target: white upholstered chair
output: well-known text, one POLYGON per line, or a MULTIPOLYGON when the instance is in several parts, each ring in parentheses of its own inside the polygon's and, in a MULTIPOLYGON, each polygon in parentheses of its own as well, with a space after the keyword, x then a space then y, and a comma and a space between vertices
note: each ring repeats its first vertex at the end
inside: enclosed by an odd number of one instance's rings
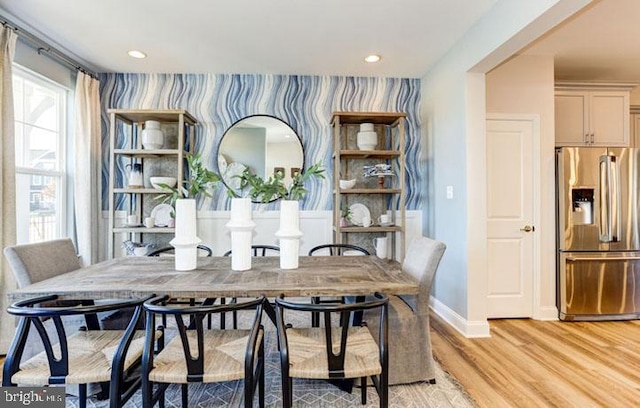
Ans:
MULTIPOLYGON (((435 374, 430 335, 429 308, 429 302, 431 287, 437 268, 446 248, 445 244, 425 237, 421 237, 413 240, 409 246, 403 264, 403 271, 409 274, 419 281, 419 294, 414 296, 389 296, 389 312, 388 316, 389 338, 389 384, 403 384, 424 381, 435 383, 435 374)), ((365 318, 372 333, 377 333, 376 319, 367 319, 365 311, 365 318)))

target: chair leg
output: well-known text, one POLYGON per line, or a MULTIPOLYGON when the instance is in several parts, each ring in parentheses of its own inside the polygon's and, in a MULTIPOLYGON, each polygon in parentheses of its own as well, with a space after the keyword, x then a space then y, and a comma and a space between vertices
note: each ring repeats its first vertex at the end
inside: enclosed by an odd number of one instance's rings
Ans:
POLYGON ((361 385, 361 403, 362 405, 366 405, 367 401, 367 377, 365 376, 360 378, 361 385))
POLYGON ((183 384, 181 385, 182 393, 182 406, 183 408, 187 408, 188 406, 188 384, 183 384))
MULTIPOLYGON (((221 330, 225 330, 226 328, 226 313, 220 313, 220 328, 221 330)), ((223 296, 221 299, 220 297, 220 305, 224 305, 226 304, 226 300, 223 296)))
MULTIPOLYGON (((315 312, 312 312, 311 323, 312 327, 319 327, 319 323, 320 319, 319 313, 315 312)), ((320 302, 320 298, 318 297, 312 297, 311 299, 311 303, 314 304, 319 304, 320 302)))
POLYGON ((163 388, 161 394, 159 395, 158 402, 159 408, 165 408, 165 394, 166 388, 163 388))
POLYGON ((143 374, 141 384, 142 404, 143 408, 151 408, 152 404, 153 392, 153 385, 143 374))
POLYGON ((282 382, 283 404, 283 408, 291 408, 292 406, 292 382, 291 378, 285 378, 283 375, 282 382))
POLYGON ((80 408, 86 408, 87 402, 87 384, 79 384, 78 386, 79 390, 79 394, 78 399, 80 408))
POLYGON ((261 343, 259 353, 259 357, 261 361, 261 369, 259 375, 259 404, 260 408, 264 408, 265 392, 265 367, 264 338, 261 343))
POLYGON ((380 407, 383 408, 387 408, 388 406, 388 371, 383 369, 383 371, 380 375, 380 407))

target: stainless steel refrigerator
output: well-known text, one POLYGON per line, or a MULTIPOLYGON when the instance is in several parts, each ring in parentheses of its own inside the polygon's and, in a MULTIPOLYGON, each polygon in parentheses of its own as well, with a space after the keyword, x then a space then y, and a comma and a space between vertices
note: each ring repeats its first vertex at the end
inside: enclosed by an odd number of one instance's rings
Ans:
POLYGON ((630 148, 585 147, 575 148, 565 147, 557 150, 557 194, 558 300, 559 316, 561 320, 619 320, 640 318, 640 149, 630 148))

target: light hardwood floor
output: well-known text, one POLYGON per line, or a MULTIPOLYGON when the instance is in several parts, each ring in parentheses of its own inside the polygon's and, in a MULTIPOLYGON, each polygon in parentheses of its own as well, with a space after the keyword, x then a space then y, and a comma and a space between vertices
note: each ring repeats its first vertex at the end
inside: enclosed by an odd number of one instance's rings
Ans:
POLYGON ((606 322, 578 322, 538 321, 527 319, 490 320, 491 338, 467 339, 432 313, 432 339, 434 355, 446 371, 456 378, 480 407, 640 407, 640 321, 606 322))
MULTIPOLYGON (((490 320, 491 338, 467 339, 433 313, 431 319, 433 351, 436 358, 445 370, 455 377, 480 407, 494 408, 505 407, 640 407, 640 321, 608 322, 552 322, 521 319, 490 320)), ((0 357, 0 368, 5 360, 0 357)))

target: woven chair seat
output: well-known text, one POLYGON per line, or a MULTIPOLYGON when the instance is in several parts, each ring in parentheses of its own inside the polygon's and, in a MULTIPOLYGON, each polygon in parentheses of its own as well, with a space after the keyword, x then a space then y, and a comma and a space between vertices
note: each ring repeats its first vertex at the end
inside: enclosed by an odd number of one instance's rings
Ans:
MULTIPOLYGON (((290 376, 298 378, 323 379, 330 379, 329 375, 325 332, 325 328, 290 328, 286 330, 290 362, 290 376)), ((344 367, 345 372, 343 378, 357 378, 380 374, 382 370, 379 360, 379 350, 376 342, 367 327, 351 327, 348 334, 344 367)), ((341 328, 336 326, 332 330, 333 346, 334 350, 338 351, 341 334, 341 328)))
MULTIPOLYGON (((119 343, 123 337, 124 331, 116 330, 108 330, 104 331, 80 331, 68 337, 69 367, 65 382, 69 384, 80 384, 104 382, 110 380, 112 362, 119 343)), ((20 370, 12 376, 12 382, 25 386, 46 386, 49 382, 50 372, 48 360, 45 352, 41 352, 20 365, 20 370)), ((127 353, 124 368, 128 369, 142 355, 144 344, 144 332, 135 334, 127 353)), ((54 354, 60 357, 60 349, 57 343, 54 347, 54 354)))
MULTIPOLYGON (((207 383, 245 379, 245 356, 250 330, 206 330, 204 334, 204 370, 202 382, 207 383)), ((182 344, 180 336, 175 336, 169 343, 154 359, 154 367, 149 374, 149 379, 153 382, 187 384, 187 368, 182 344)), ((195 331, 187 331, 190 344, 197 344, 195 331)), ((264 336, 263 330, 259 330, 256 347, 259 348, 264 336)), ((197 349, 191 351, 197 353, 197 349)))

